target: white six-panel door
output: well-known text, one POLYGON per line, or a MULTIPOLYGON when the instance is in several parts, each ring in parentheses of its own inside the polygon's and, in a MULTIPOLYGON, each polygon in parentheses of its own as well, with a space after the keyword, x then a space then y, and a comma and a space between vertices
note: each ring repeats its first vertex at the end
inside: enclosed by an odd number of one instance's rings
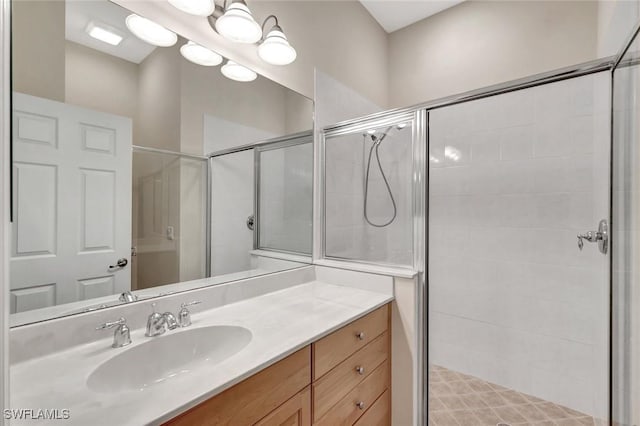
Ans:
POLYGON ((11 267, 11 312, 18 312, 114 294, 130 289, 130 267, 109 268, 123 257, 130 265, 131 230, 131 152, 132 124, 129 118, 118 116, 14 92, 13 107, 13 213, 11 267))

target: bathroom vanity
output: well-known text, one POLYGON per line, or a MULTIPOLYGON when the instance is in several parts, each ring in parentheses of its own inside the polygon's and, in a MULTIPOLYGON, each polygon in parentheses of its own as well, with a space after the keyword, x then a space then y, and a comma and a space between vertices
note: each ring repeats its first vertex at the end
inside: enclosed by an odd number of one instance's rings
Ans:
POLYGON ((225 391, 166 423, 173 426, 184 425, 279 425, 390 425, 390 308, 388 304, 320 339, 225 391))

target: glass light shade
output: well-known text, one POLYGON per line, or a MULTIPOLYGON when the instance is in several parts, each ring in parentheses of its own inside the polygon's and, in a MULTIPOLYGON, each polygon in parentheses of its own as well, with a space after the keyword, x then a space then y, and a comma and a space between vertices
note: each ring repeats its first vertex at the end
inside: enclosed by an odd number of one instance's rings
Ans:
POLYGON ((230 60, 227 61, 227 62, 221 69, 222 74, 226 77, 233 80, 243 82, 247 82, 255 80, 257 78, 257 74, 253 71, 230 60))
POLYGON ((216 66, 223 62, 223 57, 207 48, 200 45, 192 41, 187 41, 189 42, 180 47, 180 52, 184 58, 196 64, 204 66, 216 66))
POLYGON ((215 8, 214 0, 168 0, 169 3, 176 8, 184 12, 192 15, 201 16, 208 16, 212 14, 215 8))
POLYGON ((283 32, 279 28, 275 27, 268 34, 264 41, 260 45, 258 48, 258 54, 262 60, 270 64, 277 65, 286 65, 291 63, 296 59, 297 55, 296 51, 289 43, 283 32))
POLYGON ((128 28, 135 36, 148 43, 156 46, 165 47, 173 46, 177 41, 177 35, 171 31, 156 23, 148 19, 135 14, 131 14, 126 19, 126 25, 128 28))
POLYGON ((261 39, 262 35, 262 30, 259 24, 255 21, 248 8, 243 2, 233 2, 228 7, 224 14, 216 20, 215 27, 217 32, 226 38, 232 41, 242 43, 255 43, 261 39))

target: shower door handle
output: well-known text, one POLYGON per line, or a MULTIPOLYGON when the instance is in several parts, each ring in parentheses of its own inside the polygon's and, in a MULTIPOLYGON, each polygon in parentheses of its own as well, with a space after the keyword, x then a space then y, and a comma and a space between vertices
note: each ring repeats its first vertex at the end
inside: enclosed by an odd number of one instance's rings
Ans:
POLYGON ((608 250, 609 237, 607 221, 603 219, 599 222, 598 231, 590 231, 577 235, 578 241, 578 246, 581 251, 583 249, 585 240, 592 243, 597 242, 600 253, 606 254, 608 250))

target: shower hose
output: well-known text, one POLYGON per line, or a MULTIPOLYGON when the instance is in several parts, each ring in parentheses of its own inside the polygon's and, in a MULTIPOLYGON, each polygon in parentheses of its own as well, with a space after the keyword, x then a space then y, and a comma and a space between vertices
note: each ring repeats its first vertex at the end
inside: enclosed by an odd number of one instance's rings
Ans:
POLYGON ((391 188, 380 161, 379 150, 379 146, 386 137, 391 128, 390 126, 381 138, 376 138, 372 135, 373 144, 370 149, 368 157, 366 172, 364 194, 364 219, 372 226, 381 228, 390 225, 395 219, 397 215, 397 207, 391 188), (382 223, 375 223, 370 220, 368 214, 368 193, 370 174, 371 163, 374 150, 377 164, 388 192, 393 208, 393 215, 389 221, 382 223))

